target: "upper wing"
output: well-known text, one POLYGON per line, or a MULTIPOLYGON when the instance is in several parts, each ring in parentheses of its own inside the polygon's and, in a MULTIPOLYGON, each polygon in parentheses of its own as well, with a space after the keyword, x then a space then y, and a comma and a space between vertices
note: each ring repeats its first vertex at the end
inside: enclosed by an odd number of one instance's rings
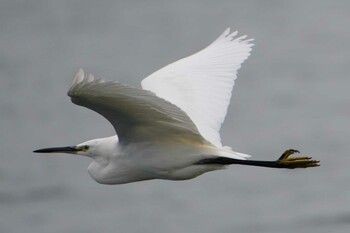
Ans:
POLYGON ((151 92, 144 90, 130 87, 116 82, 106 81, 89 74, 84 77, 84 73, 81 69, 76 76, 68 93, 73 103, 86 107, 99 113, 112 123, 118 135, 120 141, 126 143, 130 142, 149 141, 158 141, 170 139, 175 140, 190 140, 194 142, 202 143, 206 141, 199 133, 196 127, 188 116, 178 107, 158 97, 151 92))
POLYGON ((220 37, 207 47, 197 53, 166 66, 147 77, 141 82, 143 89, 152 91, 158 96, 174 104, 186 112, 197 127, 202 136, 216 146, 221 146, 221 141, 219 131, 225 117, 230 100, 232 90, 236 76, 237 71, 250 54, 251 48, 254 45, 250 43, 253 39, 245 40, 246 36, 235 38, 237 31, 230 34, 230 29, 227 29, 220 37))

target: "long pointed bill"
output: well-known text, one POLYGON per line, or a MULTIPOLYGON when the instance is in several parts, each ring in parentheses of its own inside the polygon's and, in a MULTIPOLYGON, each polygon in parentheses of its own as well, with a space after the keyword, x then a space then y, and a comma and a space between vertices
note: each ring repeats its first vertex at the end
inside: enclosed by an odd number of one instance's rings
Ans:
POLYGON ((33 151, 35 153, 74 153, 72 154, 79 152, 80 150, 82 150, 75 146, 70 146, 66 147, 60 147, 46 148, 33 151))

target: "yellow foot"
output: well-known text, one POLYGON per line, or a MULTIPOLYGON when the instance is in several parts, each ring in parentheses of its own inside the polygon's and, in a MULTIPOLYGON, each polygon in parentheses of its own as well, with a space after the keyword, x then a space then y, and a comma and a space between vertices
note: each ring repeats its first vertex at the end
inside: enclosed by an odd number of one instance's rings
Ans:
POLYGON ((319 161, 315 160, 313 160, 311 159, 313 158, 304 156, 290 157, 289 156, 296 153, 301 153, 297 150, 292 149, 286 150, 276 162, 282 166, 282 167, 292 169, 298 168, 317 167, 319 166, 319 161))

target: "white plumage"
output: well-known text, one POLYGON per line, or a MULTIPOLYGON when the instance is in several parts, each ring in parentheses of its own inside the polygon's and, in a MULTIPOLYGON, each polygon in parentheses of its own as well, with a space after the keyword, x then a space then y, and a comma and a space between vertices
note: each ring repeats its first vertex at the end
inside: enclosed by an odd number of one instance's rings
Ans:
MULTIPOLYGON (((105 184, 119 184, 151 179, 159 179, 180 180, 193 178, 206 172, 223 168, 230 164, 242 164, 258 166, 296 168, 284 164, 286 158, 296 151, 292 150, 285 153, 281 161, 276 162, 244 160, 248 155, 232 151, 229 147, 222 147, 219 131, 225 117, 230 100, 237 72, 244 60, 249 56, 252 46, 251 39, 246 40, 244 36, 236 38, 237 32, 231 33, 228 28, 221 36, 206 48, 193 55, 177 61, 161 69, 147 77, 142 82, 143 89, 134 88, 117 82, 107 81, 89 74, 85 76, 82 69, 78 72, 68 93, 73 103, 89 108, 103 115, 114 127, 118 135, 110 137, 91 140, 72 147, 47 148, 35 151, 40 153, 61 152, 84 155, 94 159, 88 169, 89 173, 97 182, 105 184)), ((301 157, 302 159, 292 159, 292 164, 297 163, 297 167, 316 165, 308 158, 301 157)))
POLYGON ((144 79, 141 84, 144 89, 154 92, 158 96, 174 104, 186 112, 197 127, 202 136, 216 146, 221 147, 221 140, 219 131, 226 115, 231 96, 232 89, 236 78, 237 71, 250 54, 251 48, 253 44, 250 43, 253 39, 244 40, 245 36, 235 38, 237 31, 231 33, 228 28, 222 35, 217 38, 214 42, 204 49, 195 54, 175 62, 157 71, 144 79))

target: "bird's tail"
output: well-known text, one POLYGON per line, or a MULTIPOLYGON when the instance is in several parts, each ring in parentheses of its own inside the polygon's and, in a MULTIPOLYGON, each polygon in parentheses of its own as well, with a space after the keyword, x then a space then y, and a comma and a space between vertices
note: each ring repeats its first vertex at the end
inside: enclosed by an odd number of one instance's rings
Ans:
POLYGON ((225 145, 219 153, 219 156, 227 158, 229 158, 241 160, 246 160, 246 159, 251 157, 251 155, 246 154, 238 152, 233 151, 231 147, 226 146, 225 145))

